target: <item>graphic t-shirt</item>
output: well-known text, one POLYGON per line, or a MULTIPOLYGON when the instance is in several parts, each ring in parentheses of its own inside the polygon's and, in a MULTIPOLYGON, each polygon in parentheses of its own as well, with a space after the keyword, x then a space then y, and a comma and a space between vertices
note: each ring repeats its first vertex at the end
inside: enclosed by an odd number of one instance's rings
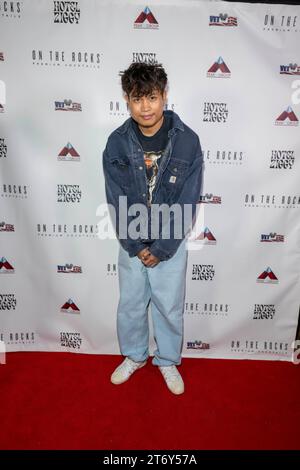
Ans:
POLYGON ((145 136, 139 128, 137 123, 133 119, 133 124, 135 132, 144 152, 144 159, 146 171, 148 192, 148 206, 150 206, 152 201, 152 195, 157 181, 158 169, 168 142, 168 132, 171 128, 172 122, 172 117, 164 115, 163 123, 160 129, 152 136, 145 136))

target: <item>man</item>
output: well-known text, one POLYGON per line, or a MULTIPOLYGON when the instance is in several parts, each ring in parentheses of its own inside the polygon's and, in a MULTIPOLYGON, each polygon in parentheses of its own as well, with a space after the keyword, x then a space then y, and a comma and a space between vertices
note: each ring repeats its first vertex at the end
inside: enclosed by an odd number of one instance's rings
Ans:
POLYGON ((117 328, 120 351, 126 358, 110 377, 113 384, 122 384, 137 370, 146 364, 149 353, 148 305, 150 301, 156 347, 152 363, 159 368, 170 391, 175 394, 183 394, 184 382, 176 366, 181 364, 181 355, 183 336, 183 317, 187 260, 185 237, 189 227, 185 223, 184 211, 190 209, 190 223, 195 216, 197 204, 200 198, 203 158, 199 139, 196 133, 183 123, 177 114, 172 111, 164 111, 167 98, 167 75, 161 64, 151 65, 143 63, 134 63, 122 73, 122 87, 131 116, 109 136, 103 155, 103 168, 107 201, 115 211, 116 217, 115 229, 120 243, 118 265, 120 296, 117 313, 117 328), (140 235, 132 234, 132 228, 137 221, 133 210, 138 203, 143 214, 140 235), (177 209, 168 211, 167 220, 161 221, 159 207, 177 209), (127 198, 122 211, 120 201, 127 198))

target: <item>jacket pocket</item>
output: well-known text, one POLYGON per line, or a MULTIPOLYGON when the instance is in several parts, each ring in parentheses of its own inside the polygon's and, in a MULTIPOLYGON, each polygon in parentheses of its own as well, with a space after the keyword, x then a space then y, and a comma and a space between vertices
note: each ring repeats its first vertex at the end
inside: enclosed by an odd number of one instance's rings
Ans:
POLYGON ((112 174, 113 174, 116 181, 122 188, 127 189, 129 188, 132 183, 132 179, 133 177, 130 162, 127 156, 115 156, 110 158, 110 164, 112 165, 111 170, 112 174))
POLYGON ((183 186, 185 181, 186 175, 190 166, 188 162, 178 159, 172 158, 169 162, 164 172, 162 181, 164 188, 169 195, 168 199, 172 198, 174 201, 178 197, 183 186))

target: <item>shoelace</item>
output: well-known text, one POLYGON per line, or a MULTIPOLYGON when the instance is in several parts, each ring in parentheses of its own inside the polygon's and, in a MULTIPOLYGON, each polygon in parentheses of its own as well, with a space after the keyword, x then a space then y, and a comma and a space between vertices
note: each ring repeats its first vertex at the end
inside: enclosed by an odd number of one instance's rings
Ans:
POLYGON ((161 369, 161 371, 166 379, 172 381, 180 379, 180 377, 179 373, 175 367, 176 366, 169 366, 169 367, 165 369, 161 369))
POLYGON ((124 363, 123 362, 122 368, 127 370, 129 372, 133 372, 138 368, 138 364, 136 364, 132 361, 130 361, 127 357, 124 363))

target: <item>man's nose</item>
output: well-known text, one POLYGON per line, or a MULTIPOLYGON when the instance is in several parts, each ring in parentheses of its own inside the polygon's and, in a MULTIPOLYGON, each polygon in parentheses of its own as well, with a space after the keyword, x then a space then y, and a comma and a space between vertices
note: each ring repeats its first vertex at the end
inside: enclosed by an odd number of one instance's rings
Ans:
POLYGON ((150 103, 148 99, 144 97, 143 96, 142 103, 142 111, 148 111, 146 110, 150 109, 150 103))

